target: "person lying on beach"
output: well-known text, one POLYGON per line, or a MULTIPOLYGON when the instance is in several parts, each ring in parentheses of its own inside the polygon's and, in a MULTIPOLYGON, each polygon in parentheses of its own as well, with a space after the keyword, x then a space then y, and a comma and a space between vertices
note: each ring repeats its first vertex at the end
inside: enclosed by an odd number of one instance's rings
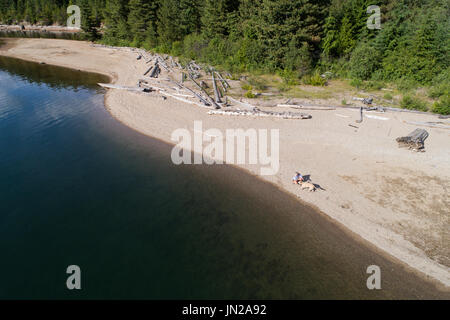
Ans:
POLYGON ((304 181, 303 176, 298 172, 296 172, 296 174, 292 179, 293 183, 295 184, 299 184, 299 183, 304 181))

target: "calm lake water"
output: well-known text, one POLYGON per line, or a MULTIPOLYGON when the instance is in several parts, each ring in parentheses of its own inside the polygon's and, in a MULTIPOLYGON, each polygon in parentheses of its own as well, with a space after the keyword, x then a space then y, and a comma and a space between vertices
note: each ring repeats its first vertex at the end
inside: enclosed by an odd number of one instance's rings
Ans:
POLYGON ((444 297, 432 285, 388 260, 362 243, 356 241, 322 215, 275 188, 237 169, 225 166, 173 166, 170 160, 171 146, 136 133, 109 116, 103 105, 104 93, 95 83, 109 81, 98 75, 0 57, 0 298, 62 299, 133 298, 153 299, 240 298, 294 299, 335 298, 425 298, 444 297), (366 267, 373 264, 380 266, 382 271, 382 291, 369 291, 366 286, 366 267), (82 291, 66 290, 66 267, 77 264, 82 269, 82 291))

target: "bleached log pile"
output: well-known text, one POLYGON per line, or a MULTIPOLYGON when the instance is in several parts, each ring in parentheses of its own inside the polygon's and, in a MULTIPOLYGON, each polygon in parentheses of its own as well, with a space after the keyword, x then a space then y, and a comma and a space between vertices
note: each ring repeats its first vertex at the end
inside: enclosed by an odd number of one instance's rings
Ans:
POLYGON ((188 71, 188 72, 192 78, 197 79, 201 77, 201 75, 200 73, 202 69, 195 61, 191 61, 187 66, 186 68, 188 71))
MULTIPOLYGON (((96 46, 111 49, 131 52, 136 55, 136 60, 143 64, 152 64, 147 66, 143 75, 139 79, 136 87, 124 86, 113 84, 98 84, 104 88, 130 91, 139 94, 154 95, 155 93, 164 98, 169 97, 176 100, 206 108, 212 109, 209 114, 262 117, 271 117, 287 119, 310 119, 311 115, 303 113, 293 112, 274 112, 261 110, 247 102, 236 100, 224 94, 231 89, 231 86, 221 73, 207 66, 205 67, 198 65, 195 61, 191 61, 184 67, 171 56, 165 55, 154 54, 141 49, 126 47, 117 47, 93 44, 96 46), (168 74, 175 71, 183 76, 181 83, 176 81, 168 74), (229 100, 235 106, 235 110, 218 110, 228 106, 229 100), (211 91, 207 90, 209 87, 207 81, 212 81, 211 91), (204 78, 205 74, 211 75, 211 78, 204 78), (192 85, 187 85, 188 80, 192 81, 192 85), (160 78, 161 73, 168 78, 160 78), (191 87, 196 86, 198 90, 191 87)), ((232 76, 228 73, 224 73, 228 77, 232 76)))

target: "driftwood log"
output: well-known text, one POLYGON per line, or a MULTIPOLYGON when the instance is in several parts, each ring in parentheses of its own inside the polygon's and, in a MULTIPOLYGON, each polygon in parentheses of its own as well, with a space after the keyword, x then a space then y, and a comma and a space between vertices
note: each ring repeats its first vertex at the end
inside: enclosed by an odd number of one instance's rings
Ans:
POLYGON ((149 77, 153 78, 157 78, 161 70, 160 71, 158 60, 155 64, 155 65, 149 76, 149 77))
POLYGON ((450 129, 450 125, 447 125, 441 122, 440 123, 436 122, 425 122, 407 121, 402 121, 405 123, 413 125, 422 126, 433 128, 446 129, 450 129))
POLYGON ((234 103, 239 105, 245 109, 249 111, 252 111, 257 110, 257 107, 254 106, 246 102, 240 101, 235 99, 231 97, 228 97, 229 100, 234 103))
POLYGON ((200 83, 200 85, 201 85, 203 89, 208 89, 209 87, 205 81, 203 79, 200 83))
POLYGON ((360 120, 356 120, 356 123, 362 123, 363 121, 363 109, 364 108, 360 107, 360 120))
POLYGON ((278 104, 277 107, 290 108, 296 109, 311 110, 316 110, 325 111, 336 110, 336 108, 332 107, 326 107, 318 106, 316 107, 299 105, 289 104, 278 104))
POLYGON ((213 85, 214 93, 214 98, 216 103, 222 103, 221 98, 220 100, 220 95, 216 82, 215 76, 213 70, 212 72, 213 85))
POLYGON ((411 149, 415 151, 422 151, 424 148, 424 143, 427 138, 428 138, 429 134, 426 130, 422 129, 416 129, 408 135, 404 137, 400 137, 396 139, 396 140, 401 148, 407 148, 411 149))
POLYGON ((216 71, 217 72, 215 72, 217 76, 220 81, 220 82, 223 87, 225 92, 230 88, 230 86, 226 80, 222 77, 220 73, 216 71))
POLYGON ((313 116, 306 114, 302 113, 284 112, 271 112, 259 110, 213 110, 208 112, 208 114, 213 115, 217 115, 240 116, 245 116, 268 117, 273 117, 287 119, 311 119, 313 116))
POLYGON ((125 86, 110 84, 98 83, 98 85, 104 88, 110 89, 114 89, 123 90, 134 92, 144 92, 146 88, 136 87, 125 86))
POLYGON ((151 67, 147 69, 145 73, 142 75, 146 76, 154 67, 155 66, 151 66, 151 67))

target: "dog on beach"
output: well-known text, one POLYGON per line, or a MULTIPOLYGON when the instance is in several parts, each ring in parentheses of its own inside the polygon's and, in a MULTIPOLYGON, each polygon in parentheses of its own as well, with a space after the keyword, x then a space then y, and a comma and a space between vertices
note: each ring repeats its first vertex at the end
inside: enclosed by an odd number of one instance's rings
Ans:
POLYGON ((310 182, 299 182, 298 184, 300 185, 301 189, 307 189, 311 192, 315 192, 316 190, 316 188, 314 184, 310 182))

